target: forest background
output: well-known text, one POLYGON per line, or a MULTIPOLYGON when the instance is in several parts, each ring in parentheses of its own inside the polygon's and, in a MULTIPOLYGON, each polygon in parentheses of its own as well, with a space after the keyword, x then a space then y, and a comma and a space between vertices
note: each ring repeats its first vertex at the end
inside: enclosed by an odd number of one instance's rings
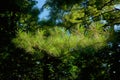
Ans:
POLYGON ((120 0, 46 0, 44 5, 40 8, 36 7, 37 1, 35 0, 0 0, 0 79, 3 80, 120 80, 120 35, 119 27, 120 23, 120 10, 119 6, 120 4, 120 0), (49 15, 48 13, 47 19, 41 19, 37 16, 41 16, 44 9, 49 10, 49 15))

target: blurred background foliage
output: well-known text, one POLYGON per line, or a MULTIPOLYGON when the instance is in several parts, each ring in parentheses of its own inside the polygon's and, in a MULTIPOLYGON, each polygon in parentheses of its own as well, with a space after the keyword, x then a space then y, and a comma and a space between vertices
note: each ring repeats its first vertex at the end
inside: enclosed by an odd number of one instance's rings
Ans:
POLYGON ((120 22, 120 7, 119 9, 120 0, 62 0, 47 0, 41 9, 35 7, 38 1, 34 0, 1 0, 0 3, 0 79, 3 80, 120 80, 119 73, 120 75, 120 36, 119 27, 116 31, 114 26, 119 26, 120 22), (47 20, 39 20, 38 15, 40 15, 44 8, 50 10, 49 16, 47 20))

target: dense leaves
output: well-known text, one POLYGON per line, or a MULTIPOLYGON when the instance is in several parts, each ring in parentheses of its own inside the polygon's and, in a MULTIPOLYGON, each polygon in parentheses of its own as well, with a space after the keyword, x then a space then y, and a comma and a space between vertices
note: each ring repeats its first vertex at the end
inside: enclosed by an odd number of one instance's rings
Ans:
POLYGON ((47 0, 43 6, 40 10, 36 7, 34 5, 38 2, 34 0, 13 0, 11 3, 11 0, 1 0, 0 3, 0 79, 3 80, 61 80, 119 80, 120 68, 120 41, 119 30, 114 30, 115 26, 119 25, 120 21, 120 16, 119 18, 120 10, 119 6, 120 2, 119 0, 47 0), (46 8, 50 11, 48 19, 39 21, 38 16, 42 10, 46 8))
POLYGON ((66 54, 75 49, 76 50, 78 50, 80 48, 85 48, 86 50, 86 47, 90 49, 90 47, 93 51, 94 54, 94 51, 99 49, 104 46, 108 44, 106 43, 108 38, 109 38, 109 36, 106 32, 105 34, 102 30, 100 30, 99 26, 93 27, 91 25, 91 29, 84 34, 85 30, 81 25, 81 27, 77 27, 79 28, 75 30, 70 32, 69 31, 65 31, 65 28, 61 28, 60 26, 60 28, 56 27, 52 29, 49 30, 49 36, 47 37, 43 35, 45 35, 45 31, 43 30, 39 30, 34 34, 22 32, 21 31, 19 32, 17 37, 19 38, 13 40, 14 44, 15 42, 17 46, 22 48, 26 49, 27 52, 35 52, 34 48, 35 49, 44 50, 49 54, 54 56, 58 56, 66 54))

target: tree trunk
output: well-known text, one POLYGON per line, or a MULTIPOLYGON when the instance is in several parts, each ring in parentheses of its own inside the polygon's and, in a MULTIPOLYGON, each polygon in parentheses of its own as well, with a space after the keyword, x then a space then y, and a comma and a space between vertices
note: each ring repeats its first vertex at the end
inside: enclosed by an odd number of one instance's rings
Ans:
POLYGON ((46 51, 43 59, 43 65, 44 63, 43 68, 43 80, 49 80, 49 68, 48 63, 49 65, 48 53, 47 55, 46 51))

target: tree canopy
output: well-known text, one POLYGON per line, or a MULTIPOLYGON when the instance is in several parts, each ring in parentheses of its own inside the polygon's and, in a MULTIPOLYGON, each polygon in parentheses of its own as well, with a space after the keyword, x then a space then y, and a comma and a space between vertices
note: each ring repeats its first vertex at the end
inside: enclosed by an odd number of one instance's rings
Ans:
POLYGON ((120 68, 120 41, 119 30, 115 31, 114 26, 120 24, 120 16, 119 18, 120 10, 120 0, 46 0, 44 4, 41 9, 35 7, 38 1, 34 0, 12 0, 14 1, 8 0, 0 0, 0 7, 0 79, 5 80, 12 80, 16 79, 29 80, 119 80, 120 68), (39 20, 38 15, 40 15, 44 8, 50 10, 49 16, 47 20, 39 20))

